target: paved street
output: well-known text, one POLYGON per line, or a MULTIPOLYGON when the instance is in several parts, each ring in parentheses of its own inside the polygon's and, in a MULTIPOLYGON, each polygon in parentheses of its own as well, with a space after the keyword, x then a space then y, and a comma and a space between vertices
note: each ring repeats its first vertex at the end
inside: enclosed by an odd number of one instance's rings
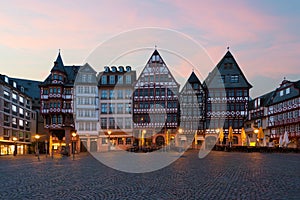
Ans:
POLYGON ((52 161, 51 157, 46 158, 42 154, 40 163, 34 155, 11 157, 4 156, 0 157, 0 199, 123 199, 300 199, 300 154, 258 153, 218 152, 212 152, 203 159, 198 159, 198 151, 188 151, 182 157, 169 166, 157 171, 141 174, 133 174, 121 172, 107 167, 87 154, 76 155, 75 162, 72 157, 66 158, 55 157, 52 161))

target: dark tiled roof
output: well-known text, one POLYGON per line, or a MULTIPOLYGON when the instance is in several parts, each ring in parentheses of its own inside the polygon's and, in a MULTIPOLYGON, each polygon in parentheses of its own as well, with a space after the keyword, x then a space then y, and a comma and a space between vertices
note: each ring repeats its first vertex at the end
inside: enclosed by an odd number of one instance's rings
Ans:
POLYGON ((60 52, 59 52, 58 56, 55 62, 54 61, 54 65, 51 71, 51 72, 54 71, 59 71, 65 73, 66 73, 63 62, 61 57, 60 52))
POLYGON ((272 91, 268 93, 258 97, 254 99, 249 101, 248 109, 251 110, 255 109, 255 106, 254 106, 256 99, 258 99, 259 97, 260 101, 260 107, 267 107, 271 102, 272 104, 272 101, 274 97, 275 91, 272 91))
MULTIPOLYGON (((77 73, 80 67, 81 66, 74 66, 76 65, 70 66, 64 66, 60 53, 59 53, 54 65, 52 69, 51 68, 51 72, 54 71, 58 71, 62 72, 66 74, 66 79, 64 83, 65 86, 73 86, 76 78, 77 73)), ((51 74, 39 85, 42 86, 46 85, 51 84, 51 74)))
POLYGON ((193 71, 188 79, 188 82, 191 83, 197 83, 201 84, 200 81, 194 72, 193 71))
MULTIPOLYGON (((39 99, 40 97, 40 95, 39 84, 42 82, 31 80, 16 78, 14 78, 6 76, 9 80, 9 84, 12 88, 13 86, 12 82, 14 81, 17 83, 17 87, 16 89, 20 92, 24 94, 33 99, 39 99), (23 87, 24 88, 24 92, 21 91, 21 87, 23 87)), ((5 75, 1 75, 0 73, 0 82, 4 83, 2 84, 7 84, 4 79, 5 75)))
POLYGON ((293 98, 298 97, 300 96, 300 80, 294 82, 286 80, 283 80, 279 87, 275 90, 274 98, 273 99, 271 103, 270 101, 270 105, 273 104, 279 103, 285 101, 286 101, 293 98), (287 95, 286 90, 287 88, 291 88, 288 90, 290 90, 288 94, 287 95), (281 96, 280 93, 282 90, 283 94, 281 96))
POLYGON ((32 98, 36 99, 40 99, 40 92, 39 85, 42 83, 39 81, 30 80, 15 78, 10 78, 18 83, 16 84, 24 87, 24 93, 32 98))
POLYGON ((203 84, 207 89, 207 87, 214 88, 219 88, 223 87, 228 88, 251 88, 252 86, 247 80, 243 73, 232 54, 228 50, 227 52, 224 56, 216 66, 209 74, 207 78, 205 80, 203 84), (230 76, 227 75, 238 75, 240 80, 236 83, 234 83, 230 82, 230 76), (220 75, 224 75, 225 77, 225 82, 224 84, 218 79, 220 79, 220 75), (224 65, 227 64, 233 64, 229 66, 224 65))

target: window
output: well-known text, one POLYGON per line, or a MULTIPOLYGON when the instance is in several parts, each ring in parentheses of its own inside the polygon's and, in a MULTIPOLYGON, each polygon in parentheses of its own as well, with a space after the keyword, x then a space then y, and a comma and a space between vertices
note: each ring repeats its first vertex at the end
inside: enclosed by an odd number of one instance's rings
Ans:
POLYGON ((118 103, 117 106, 117 113, 119 114, 123 113, 123 104, 122 103, 118 103))
POLYGON ((123 129, 123 118, 117 118, 117 124, 118 128, 123 129))
POLYGON ((52 124, 56 124, 57 123, 57 119, 55 114, 53 117, 52 115, 52 124))
POLYGON ((280 91, 280 96, 283 96, 283 90, 280 91))
POLYGON ((12 87, 17 88, 17 84, 14 80, 13 85, 14 86, 12 87))
POLYGON ((17 94, 13 93, 12 96, 13 100, 17 100, 17 94))
POLYGON ((102 90, 101 93, 101 99, 107 99, 107 90, 102 90))
POLYGON ((20 103, 24 103, 24 99, 21 95, 19 98, 20 103))
POLYGON ((110 75, 109 78, 109 83, 111 84, 115 84, 115 75, 110 75))
POLYGON ((19 113, 20 115, 24 115, 24 109, 23 108, 19 108, 19 113))
POLYGON ((130 118, 125 118, 125 127, 126 129, 130 129, 131 127, 132 119, 130 118))
POLYGON ((118 99, 122 99, 123 97, 123 90, 117 90, 117 97, 118 99))
POLYGON ((84 87, 84 92, 85 94, 89 93, 89 87, 87 86, 84 87))
POLYGON ((58 124, 61 124, 62 122, 62 116, 60 114, 57 119, 58 124))
POLYGON ((118 75, 118 84, 123 84, 123 76, 122 75, 118 75))
POLYGON ((5 82, 8 83, 9 83, 9 81, 8 77, 5 76, 5 82))
POLYGON ((105 76, 102 76, 101 80, 101 84, 107 84, 107 76, 103 75, 105 76))
POLYGON ((115 104, 109 104, 109 113, 113 113, 111 114, 115 113, 115 104))
POLYGON ((231 75, 230 82, 233 83, 238 83, 239 81, 239 76, 237 75, 231 75))
POLYGON ((242 97, 243 93, 243 91, 241 90, 237 90, 237 92, 236 96, 238 97, 242 97))
POLYGON ((131 104, 127 103, 125 105, 125 112, 126 114, 130 114, 131 112, 130 105, 131 104))
POLYGON ((110 129, 114 129, 115 127, 115 122, 114 118, 109 118, 109 127, 110 129))
POLYGON ((12 119, 12 123, 13 125, 17 125, 17 120, 14 116, 12 119))
POLYGON ((127 89, 125 91, 125 96, 128 100, 130 98, 132 93, 131 94, 131 90, 127 89))
POLYGON ((110 90, 109 93, 109 99, 114 99, 115 97, 115 91, 114 90, 110 90))
POLYGON ((107 127, 107 118, 101 118, 101 127, 102 129, 106 129, 107 127))
POLYGON ((24 121, 20 119, 19 122, 19 126, 23 127, 24 125, 24 121))
POLYGON ((4 96, 6 99, 10 99, 10 93, 6 91, 4 91, 4 96))
POLYGON ((17 112, 17 107, 14 105, 12 105, 12 110, 13 112, 17 112))
POLYGON ((126 84, 131 84, 131 75, 126 75, 126 84))
POLYGON ((107 112, 107 104, 101 104, 101 113, 106 114, 107 112))
POLYGON ((290 92, 290 88, 286 88, 286 94, 289 94, 290 92))

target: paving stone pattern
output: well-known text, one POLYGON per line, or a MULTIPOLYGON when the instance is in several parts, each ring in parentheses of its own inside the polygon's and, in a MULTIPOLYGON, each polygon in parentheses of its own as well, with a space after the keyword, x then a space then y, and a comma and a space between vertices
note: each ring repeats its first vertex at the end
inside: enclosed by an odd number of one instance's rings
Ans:
POLYGON ((42 154, 40 162, 34 155, 18 156, 0 156, 0 199, 118 199, 239 199, 300 199, 300 154, 286 153, 264 153, 212 152, 203 159, 198 159, 198 152, 192 150, 187 152, 170 166, 157 171, 141 174, 133 174, 117 171, 102 164, 87 153, 76 155, 74 162, 71 157, 65 158, 57 157, 53 159, 42 154))

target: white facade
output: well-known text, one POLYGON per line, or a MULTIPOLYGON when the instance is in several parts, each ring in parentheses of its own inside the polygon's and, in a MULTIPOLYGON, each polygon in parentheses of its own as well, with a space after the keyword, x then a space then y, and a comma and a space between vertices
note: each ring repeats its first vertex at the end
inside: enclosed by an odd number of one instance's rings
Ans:
POLYGON ((89 151, 97 151, 98 147, 97 141, 98 143, 99 123, 99 119, 98 106, 99 108, 97 80, 96 73, 92 67, 87 64, 83 65, 85 66, 80 67, 76 77, 75 83, 74 102, 73 100, 74 106, 74 113, 75 125, 77 132, 78 137, 79 136, 80 140, 85 147, 89 151))

